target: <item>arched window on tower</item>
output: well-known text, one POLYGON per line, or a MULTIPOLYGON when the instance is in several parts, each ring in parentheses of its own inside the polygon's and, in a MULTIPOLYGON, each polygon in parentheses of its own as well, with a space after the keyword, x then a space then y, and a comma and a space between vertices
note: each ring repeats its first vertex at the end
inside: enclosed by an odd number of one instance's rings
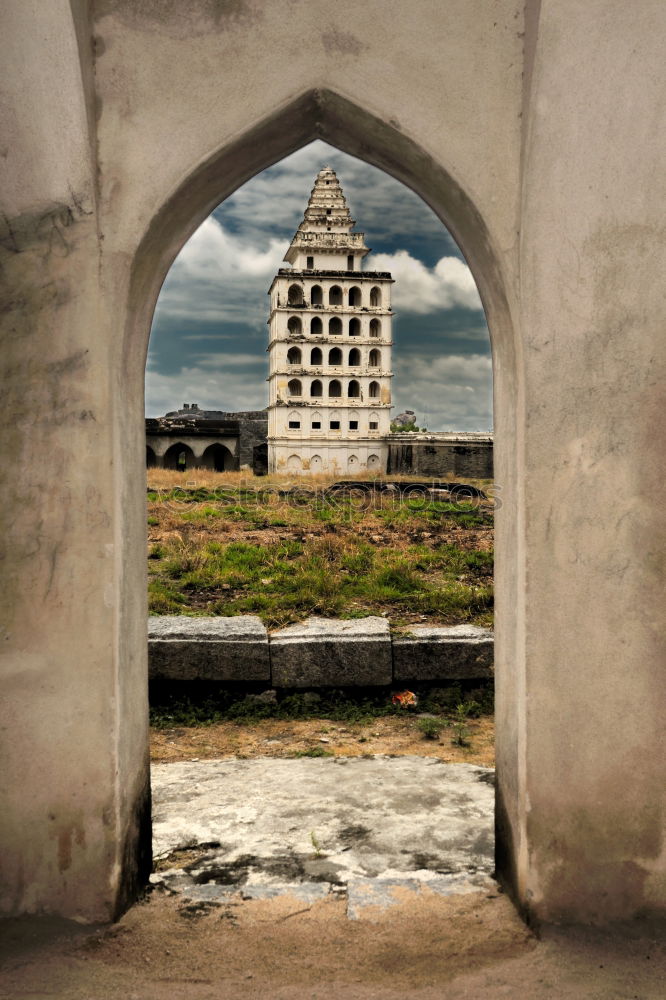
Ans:
POLYGON ((293 283, 288 290, 288 298, 287 303, 289 306, 302 305, 304 300, 302 287, 293 283))
POLYGON ((370 398, 378 398, 380 394, 380 385, 378 381, 373 381, 369 383, 369 388, 368 390, 370 398))
POLYGON ((317 285, 314 285, 311 290, 311 305, 323 305, 323 295, 321 286, 317 285))
POLYGON ((374 317, 370 322, 369 329, 370 337, 379 338, 381 334, 381 324, 379 320, 374 317))
POLYGON ((335 285, 330 288, 329 293, 329 305, 343 305, 343 295, 342 290, 339 286, 335 285))
POLYGON ((342 322, 340 318, 336 316, 337 317, 332 317, 329 321, 329 325, 328 329, 329 335, 342 335, 342 322))
POLYGON ((371 307, 378 307, 381 305, 381 301, 382 297, 380 288, 374 285, 370 292, 370 303, 371 307))
POLYGON ((360 336, 361 330, 361 324, 358 318, 355 317, 350 320, 349 325, 349 336, 360 336))
POLYGON ((368 417, 368 425, 369 431, 379 431, 379 414, 376 412, 371 412, 368 417))
POLYGON ((338 379, 334 379, 329 382, 328 393, 329 397, 337 398, 342 396, 342 390, 341 383, 338 379))
POLYGON ((302 360, 301 350, 297 347, 292 347, 288 350, 287 357, 287 361, 289 365, 300 365, 302 360))
POLYGON ((316 347, 311 350, 310 359, 310 364, 314 366, 317 365, 321 365, 323 362, 323 357, 321 349, 318 347, 316 347))
POLYGON ((360 386, 358 381, 354 379, 349 382, 348 387, 347 395, 352 398, 356 398, 360 397, 360 386))
POLYGON ((348 362, 349 366, 359 366, 361 363, 361 354, 359 348, 352 348, 349 353, 349 358, 348 362))
POLYGON ((328 360, 329 365, 337 366, 342 365, 342 352, 340 348, 335 347, 329 351, 328 360))
POLYGON ((312 381, 310 388, 310 397, 321 397, 323 394, 322 382, 318 378, 312 381))
POLYGON ((287 325, 288 331, 291 335, 300 335, 302 332, 302 322, 300 317, 294 316, 289 317, 287 325))
POLYGON ((323 331, 322 320, 318 316, 311 318, 310 327, 310 335, 321 335, 323 331))
POLYGON ((381 367, 381 352, 377 349, 372 349, 369 353, 369 367, 374 367, 378 368, 381 367))
POLYGON ((302 387, 300 379, 291 379, 288 383, 288 395, 291 397, 300 397, 302 394, 302 387))
POLYGON ((322 427, 322 418, 319 412, 315 411, 312 415, 311 420, 311 428, 314 430, 320 430, 322 427))
POLYGON ((300 415, 297 411, 292 411, 288 416, 288 428, 291 430, 297 430, 301 428, 301 420, 300 415))
POLYGON ((348 298, 349 305, 353 307, 361 307, 361 289, 355 286, 349 289, 348 298))

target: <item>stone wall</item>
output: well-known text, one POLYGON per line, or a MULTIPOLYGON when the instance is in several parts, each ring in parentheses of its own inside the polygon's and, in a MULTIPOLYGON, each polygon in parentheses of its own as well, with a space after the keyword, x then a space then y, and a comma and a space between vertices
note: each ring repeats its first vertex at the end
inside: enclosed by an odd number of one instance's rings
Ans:
POLYGON ((387 618, 376 616, 345 620, 315 618, 269 633, 258 617, 244 615, 232 617, 152 616, 148 622, 149 675, 151 680, 188 681, 200 680, 243 683, 258 682, 278 688, 358 687, 489 679, 493 677, 493 630, 470 625, 440 627, 413 625, 391 634, 387 618))
POLYGON ((391 474, 409 474, 437 478, 473 478, 492 479, 494 475, 493 456, 493 436, 473 433, 428 433, 392 433, 388 439, 389 452, 387 472, 391 474))
POLYGON ((146 419, 146 444, 155 452, 156 465, 161 466, 164 454, 172 444, 178 442, 190 448, 196 459, 200 457, 208 445, 217 441, 228 449, 235 460, 234 468, 238 469, 246 466, 259 475, 266 473, 265 457, 267 441, 268 417, 266 410, 233 412, 193 409, 189 408, 169 412, 163 417, 146 419))

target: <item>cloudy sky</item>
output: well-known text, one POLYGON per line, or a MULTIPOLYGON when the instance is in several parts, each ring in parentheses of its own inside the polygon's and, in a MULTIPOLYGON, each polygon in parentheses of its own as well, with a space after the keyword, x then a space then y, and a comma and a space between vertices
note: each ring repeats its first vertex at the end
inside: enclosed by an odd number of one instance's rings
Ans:
POLYGON ((263 409, 267 402, 267 291, 303 214, 317 171, 327 164, 336 170, 352 213, 373 252, 365 258, 364 269, 391 271, 394 278, 393 414, 412 408, 419 424, 433 430, 489 430, 492 426, 490 338, 474 282, 453 239, 421 199, 388 175, 318 140, 256 176, 218 207, 189 240, 173 264, 161 292, 152 327, 146 375, 146 416, 157 416, 191 401, 211 410, 263 409))

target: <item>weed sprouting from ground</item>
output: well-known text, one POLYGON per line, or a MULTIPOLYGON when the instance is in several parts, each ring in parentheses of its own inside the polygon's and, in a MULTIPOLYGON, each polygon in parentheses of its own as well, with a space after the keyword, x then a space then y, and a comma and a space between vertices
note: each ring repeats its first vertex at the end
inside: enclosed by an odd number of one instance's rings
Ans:
MULTIPOLYGON (((260 694, 236 691, 213 682, 152 682, 150 694, 150 717, 152 727, 159 729, 213 725, 225 721, 241 725, 271 718, 287 720, 324 719, 336 722, 360 722, 371 725, 373 719, 385 716, 405 716, 405 709, 392 701, 392 691, 334 689, 320 692, 275 692, 268 698, 260 694)), ((451 725, 455 739, 469 718, 493 714, 494 696, 492 681, 479 684, 455 682, 442 687, 421 688, 417 693, 418 711, 435 718, 417 718, 415 722, 423 733, 422 724, 451 725)), ((326 756, 329 752, 319 746, 311 755, 326 756)))
POLYGON ((426 740, 438 740, 443 728, 446 724, 443 720, 427 717, 418 720, 417 727, 426 740))

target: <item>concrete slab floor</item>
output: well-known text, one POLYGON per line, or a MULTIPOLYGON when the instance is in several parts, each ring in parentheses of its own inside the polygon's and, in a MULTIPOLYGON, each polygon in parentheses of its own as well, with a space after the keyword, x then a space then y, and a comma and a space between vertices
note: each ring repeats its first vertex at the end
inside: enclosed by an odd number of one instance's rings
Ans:
POLYGON ((467 764, 445 764, 436 758, 375 756, 366 758, 224 760, 156 765, 152 768, 154 849, 158 871, 152 878, 153 884, 201 903, 227 898, 240 891, 245 898, 264 899, 287 893, 310 904, 336 892, 346 896, 348 917, 358 919, 364 909, 379 910, 395 903, 402 889, 416 894, 425 889, 445 896, 477 890, 493 891, 493 771, 467 764))
POLYGON ((190 859, 167 879, 173 891, 154 891, 111 927, 89 928, 50 919, 28 918, 0 923, 0 998, 6 1000, 210 1000, 492 1000, 663 1000, 666 977, 666 927, 644 921, 605 930, 543 928, 540 940, 527 929, 488 873, 492 867, 492 771, 467 765, 445 765, 431 758, 381 758, 349 760, 320 759, 187 762, 153 767, 157 854, 190 859), (220 847, 202 848, 215 840, 220 847))

